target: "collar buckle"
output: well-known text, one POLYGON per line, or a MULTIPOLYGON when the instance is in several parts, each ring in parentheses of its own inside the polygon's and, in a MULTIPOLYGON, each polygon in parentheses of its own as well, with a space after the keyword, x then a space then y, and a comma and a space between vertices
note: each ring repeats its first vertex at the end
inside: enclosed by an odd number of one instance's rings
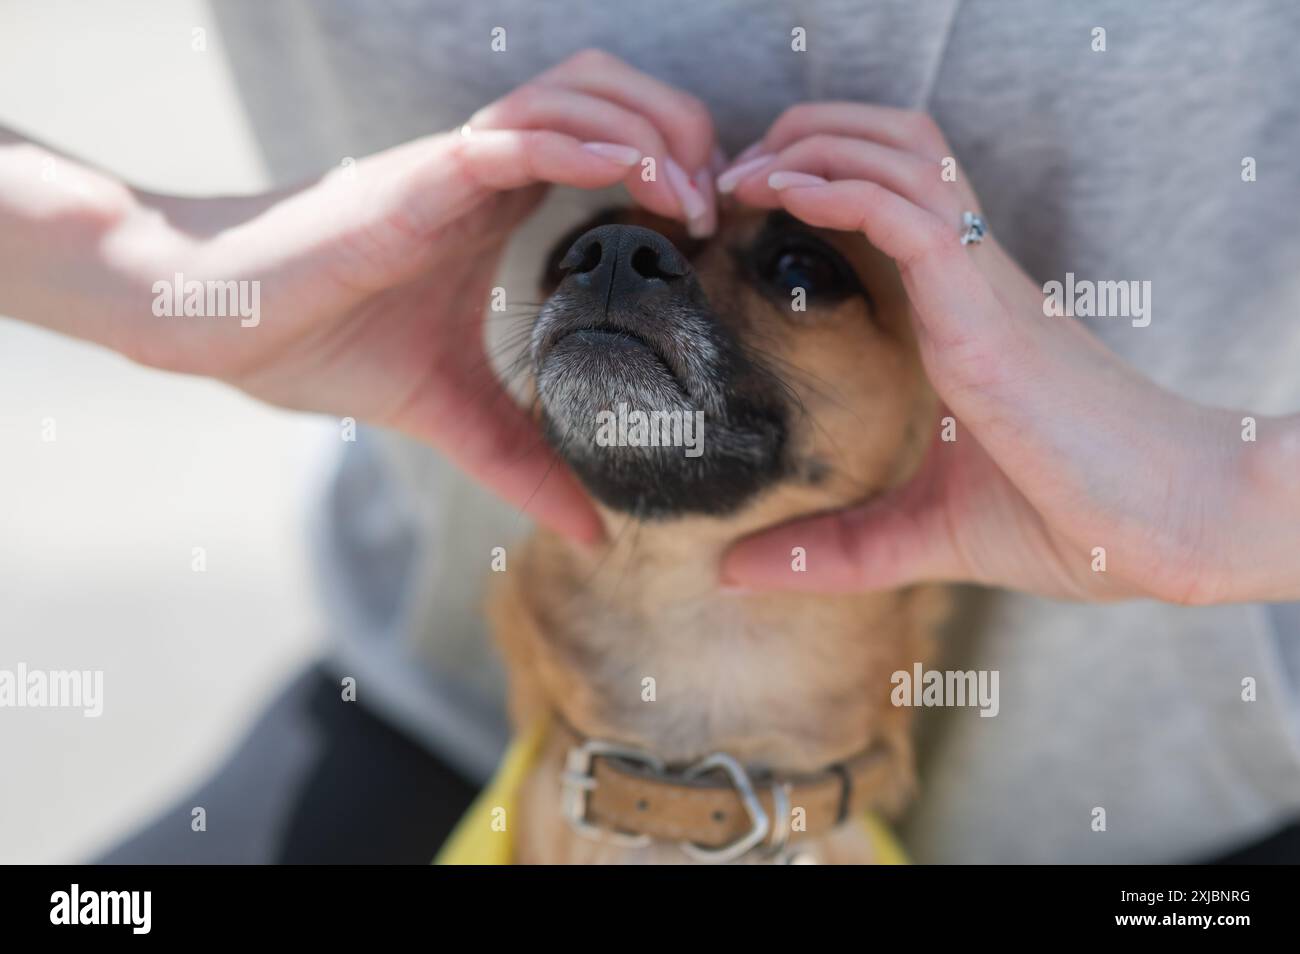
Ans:
MULTIPOLYGON (((650 835, 616 830, 591 823, 587 817, 589 798, 597 783, 593 770, 595 758, 612 758, 648 769, 666 779, 671 774, 663 760, 636 748, 596 739, 586 739, 568 750, 561 778, 563 815, 575 832, 586 838, 622 847, 637 848, 649 846, 653 841, 650 835)), ((681 850, 695 861, 717 864, 735 861, 761 845, 772 829, 772 821, 762 805, 750 775, 739 761, 726 753, 718 752, 705 757, 682 771, 679 776, 685 782, 711 773, 722 772, 738 794, 750 821, 749 830, 730 843, 718 848, 709 848, 688 841, 678 842, 681 850)))
POLYGON ((588 794, 597 784, 592 772, 595 757, 615 758, 649 768, 662 774, 667 770, 663 761, 641 750, 597 739, 587 739, 569 749, 561 776, 562 796, 562 812, 574 831, 587 838, 623 847, 647 847, 652 841, 649 835, 623 832, 594 825, 587 820, 588 794))

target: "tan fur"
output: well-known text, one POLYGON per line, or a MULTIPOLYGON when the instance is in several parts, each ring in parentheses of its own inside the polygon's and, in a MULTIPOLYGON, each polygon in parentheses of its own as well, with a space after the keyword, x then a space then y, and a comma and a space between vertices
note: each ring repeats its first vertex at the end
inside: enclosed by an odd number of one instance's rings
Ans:
MULTIPOLYGON (((941 615, 942 594, 935 586, 847 596, 723 593, 717 584, 719 556, 738 537, 798 516, 843 507, 898 484, 914 472, 933 432, 937 404, 920 366, 897 273, 890 262, 856 236, 826 233, 855 268, 876 304, 874 316, 862 298, 798 315, 755 292, 739 273, 731 250, 753 233, 759 218, 733 217, 692 260, 712 304, 744 342, 777 359, 771 367, 801 400, 806 413, 791 415, 796 457, 820 474, 821 480, 788 479, 725 520, 699 517, 638 525, 621 514, 603 513, 611 544, 589 552, 548 532, 537 532, 510 554, 509 571, 499 577, 490 601, 490 617, 511 675, 511 718, 522 727, 555 711, 584 735, 633 743, 675 764, 723 750, 747 764, 792 772, 817 770, 883 739, 889 749, 895 783, 879 795, 882 811, 900 809, 912 783, 910 709, 890 705, 891 674, 928 658, 928 637, 941 615), (655 679, 656 702, 642 701, 642 679, 655 679)), ((672 844, 631 851, 576 836, 558 812, 562 746, 553 739, 526 782, 513 828, 520 862, 683 862, 687 857, 672 844)), ((846 825, 811 848, 818 862, 870 861, 870 847, 858 826, 846 825)), ((668 234, 672 227, 658 219, 653 226, 668 234)), ((684 251, 688 240, 671 233, 684 251)))

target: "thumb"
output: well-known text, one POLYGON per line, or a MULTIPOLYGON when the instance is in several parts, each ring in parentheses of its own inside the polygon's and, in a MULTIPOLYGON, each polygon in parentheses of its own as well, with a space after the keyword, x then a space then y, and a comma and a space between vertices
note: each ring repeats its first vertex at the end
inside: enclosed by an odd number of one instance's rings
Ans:
POLYGON ((743 591, 771 589, 811 592, 849 592, 890 588, 922 581, 957 579, 962 575, 941 501, 916 480, 860 507, 792 522, 741 540, 724 555, 720 577, 723 587, 743 591))

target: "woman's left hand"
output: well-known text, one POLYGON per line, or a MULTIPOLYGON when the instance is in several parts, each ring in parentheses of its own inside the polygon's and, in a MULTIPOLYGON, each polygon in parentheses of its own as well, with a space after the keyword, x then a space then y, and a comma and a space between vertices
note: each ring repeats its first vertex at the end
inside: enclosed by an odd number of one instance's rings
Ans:
POLYGON ((1146 597, 1186 603, 1300 597, 1300 495, 1288 487, 1300 456, 1300 429, 1294 419, 1259 418, 1257 443, 1242 441, 1242 413, 1199 406, 1164 390, 1125 364, 1074 318, 1046 317, 1043 292, 989 234, 981 243, 962 246, 963 213, 982 210, 936 123, 923 114, 861 104, 819 103, 791 108, 719 181, 719 188, 748 205, 783 209, 814 227, 859 231, 896 262, 909 295, 915 332, 928 377, 958 423, 955 442, 936 441, 919 473, 903 487, 852 510, 804 520, 743 540, 723 559, 722 580, 737 587, 836 591, 892 587, 923 580, 971 581, 1086 601, 1146 597), (790 569, 791 546, 805 547, 808 569, 797 574, 790 569))

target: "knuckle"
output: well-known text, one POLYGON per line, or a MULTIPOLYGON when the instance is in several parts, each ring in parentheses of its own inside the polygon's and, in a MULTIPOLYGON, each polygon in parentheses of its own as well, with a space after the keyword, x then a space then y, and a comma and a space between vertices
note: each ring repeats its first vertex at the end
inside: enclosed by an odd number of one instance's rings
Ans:
POLYGON ((491 128, 495 116, 505 100, 503 98, 480 108, 473 113, 465 120, 464 124, 472 129, 476 127, 484 127, 491 128))
POLYGON ((778 123, 796 124, 813 113, 817 104, 806 102, 792 105, 783 111, 778 119, 778 123))
POLYGON ((930 259, 952 253, 957 244, 952 233, 935 220, 920 228, 912 243, 912 252, 904 264, 910 266, 924 259, 930 259))
POLYGON ((856 227, 858 231, 866 231, 872 219, 876 216, 881 198, 884 192, 883 188, 876 183, 866 180, 859 180, 854 187, 854 199, 858 208, 859 215, 856 227))
POLYGON ((936 128, 932 119, 928 114, 918 111, 913 111, 905 114, 902 120, 905 132, 912 136, 920 138, 931 134, 936 128))
POLYGON ((910 112, 903 117, 901 121, 904 135, 911 142, 929 147, 935 147, 943 142, 943 138, 934 120, 928 114, 921 112, 910 112))
POLYGON ((663 142, 659 131, 650 120, 638 114, 633 114, 629 121, 628 135, 633 142, 649 153, 657 154, 662 150, 663 142))
POLYGON ((528 130, 521 133, 521 157, 524 169, 531 178, 538 178, 539 174, 537 158, 547 144, 551 134, 543 130, 528 130))
POLYGON ((919 142, 930 152, 941 155, 950 152, 945 136, 935 120, 927 114, 921 114, 923 121, 920 125, 919 142))
POLYGON ((528 83, 515 89, 502 99, 487 108, 488 119, 510 121, 534 111, 545 94, 544 90, 536 84, 528 83))
POLYGON ((572 55, 565 63, 581 67, 589 68, 603 66, 614 62, 618 62, 616 57, 597 47, 587 47, 572 55))
POLYGON ((801 141, 801 145, 805 147, 809 153, 816 155, 826 155, 838 149, 842 143, 842 138, 829 133, 822 132, 810 135, 801 141))
POLYGON ((472 129, 497 129, 509 126, 517 121, 522 112, 517 90, 504 97, 482 108, 466 119, 465 124, 472 129))
POLYGON ((711 124, 711 113, 707 106, 699 99, 692 95, 683 93, 680 98, 680 108, 688 124, 693 127, 706 128, 711 124))
POLYGON ((838 164, 836 160, 842 158, 851 161, 852 144, 846 142, 843 138, 833 134, 824 132, 812 134, 787 145, 779 153, 782 163, 810 167, 807 171, 812 171, 830 178, 837 178, 829 171, 838 164))
POLYGON ((476 183, 473 167, 467 154, 469 144, 463 137, 456 135, 448 140, 444 156, 438 159, 427 161, 424 168, 430 170, 436 167, 435 163, 440 164, 444 160, 455 177, 465 182, 476 183))
POLYGON ((789 135, 791 131, 801 126, 804 120, 810 113, 813 105, 806 103, 801 103, 786 108, 778 117, 771 127, 767 139, 779 141, 789 135))

